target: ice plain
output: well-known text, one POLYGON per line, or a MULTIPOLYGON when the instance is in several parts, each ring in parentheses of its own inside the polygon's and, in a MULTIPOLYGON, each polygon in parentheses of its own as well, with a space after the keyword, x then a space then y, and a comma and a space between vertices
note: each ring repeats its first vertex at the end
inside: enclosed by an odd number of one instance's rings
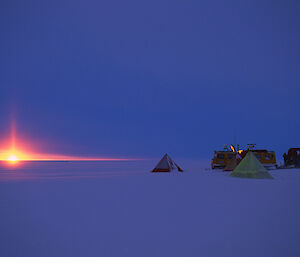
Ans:
POLYGON ((56 163, 42 162, 26 163, 18 167, 2 165, 0 171, 0 257, 7 257, 226 257, 300 257, 299 233, 300 229, 300 169, 270 170, 274 180, 260 180, 233 178, 226 172, 209 170, 209 161, 187 160, 179 160, 178 164, 186 171, 182 173, 177 172, 156 174, 150 172, 158 160, 145 160, 125 162, 60 162, 56 163))

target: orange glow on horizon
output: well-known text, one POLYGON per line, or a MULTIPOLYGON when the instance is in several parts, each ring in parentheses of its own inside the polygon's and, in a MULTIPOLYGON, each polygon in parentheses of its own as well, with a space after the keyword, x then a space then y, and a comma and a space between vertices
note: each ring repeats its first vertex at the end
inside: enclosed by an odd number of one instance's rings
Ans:
POLYGON ((17 154, 5 153, 0 153, 0 161, 7 161, 11 163, 14 163, 22 161, 124 161, 135 160, 137 159, 127 158, 121 158, 101 157, 88 157, 72 156, 66 155, 46 154, 25 154, 21 152, 19 150, 17 154))
POLYGON ((32 145, 25 141, 21 140, 17 137, 16 128, 16 124, 15 120, 11 120, 11 124, 10 139, 5 142, 1 142, 1 145, 4 146, 0 151, 0 161, 4 161, 11 164, 15 164, 22 161, 124 161, 135 160, 137 159, 125 158, 121 158, 99 157, 86 157, 66 155, 54 154, 41 153, 37 153, 32 150, 32 145))

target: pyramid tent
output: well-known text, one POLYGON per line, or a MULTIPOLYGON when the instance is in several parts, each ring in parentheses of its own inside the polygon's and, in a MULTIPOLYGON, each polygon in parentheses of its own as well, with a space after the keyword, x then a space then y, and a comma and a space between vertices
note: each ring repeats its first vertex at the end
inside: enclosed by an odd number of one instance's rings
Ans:
POLYGON ((253 178, 260 179, 264 179, 266 178, 271 179, 273 178, 269 173, 263 166, 251 151, 249 151, 242 161, 240 163, 233 171, 230 175, 230 176, 234 177, 253 178))
POLYGON ((177 169, 179 172, 183 172, 183 170, 169 157, 166 153, 156 166, 152 171, 153 172, 169 172, 173 170, 173 169, 177 169))
POLYGON ((224 171, 233 171, 237 166, 237 162, 236 158, 231 159, 229 162, 228 162, 226 166, 223 170, 224 171))

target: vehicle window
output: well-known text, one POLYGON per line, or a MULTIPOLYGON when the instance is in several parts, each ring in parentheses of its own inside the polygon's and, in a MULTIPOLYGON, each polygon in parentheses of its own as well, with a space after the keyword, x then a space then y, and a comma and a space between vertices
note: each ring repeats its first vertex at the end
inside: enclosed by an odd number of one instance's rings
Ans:
POLYGON ((265 157, 266 160, 270 160, 274 157, 270 154, 266 154, 265 157))
POLYGON ((219 159, 224 159, 225 158, 224 154, 218 154, 217 157, 219 159))
POLYGON ((227 158, 228 156, 228 159, 233 159, 234 155, 232 154, 228 154, 227 158))
POLYGON ((257 154, 255 155, 257 159, 261 159, 261 154, 257 154))

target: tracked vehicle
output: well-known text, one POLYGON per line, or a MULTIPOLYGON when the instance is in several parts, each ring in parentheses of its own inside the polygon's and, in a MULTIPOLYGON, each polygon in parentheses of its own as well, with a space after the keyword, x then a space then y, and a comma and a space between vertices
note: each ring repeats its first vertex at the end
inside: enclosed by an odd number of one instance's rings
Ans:
POLYGON ((273 151, 269 151, 265 149, 256 149, 255 146, 257 145, 253 144, 248 144, 247 150, 243 150, 239 151, 240 156, 243 158, 244 158, 249 151, 253 152, 256 158, 261 162, 263 166, 268 167, 277 168, 277 164, 275 152, 273 151))
POLYGON ((283 156, 284 160, 284 166, 287 167, 295 167, 300 168, 300 148, 289 148, 287 155, 285 152, 283 156))
POLYGON ((261 164, 267 168, 277 168, 277 164, 275 152, 273 151, 269 151, 265 149, 257 149, 255 148, 255 144, 248 144, 246 150, 241 150, 239 149, 239 145, 237 145, 237 149, 232 145, 231 144, 229 149, 226 145, 224 148, 224 150, 220 151, 214 151, 214 156, 211 162, 211 167, 212 169, 219 168, 225 168, 229 161, 233 159, 234 158, 238 159, 242 159, 246 156, 249 151, 253 152, 253 153, 257 159, 261 162, 261 164))
POLYGON ((232 147, 230 150, 226 145, 223 150, 218 151, 214 151, 214 156, 211 161, 211 168, 214 169, 218 168, 222 169, 225 168, 229 161, 233 159, 234 158, 236 158, 237 152, 233 151, 232 147))

